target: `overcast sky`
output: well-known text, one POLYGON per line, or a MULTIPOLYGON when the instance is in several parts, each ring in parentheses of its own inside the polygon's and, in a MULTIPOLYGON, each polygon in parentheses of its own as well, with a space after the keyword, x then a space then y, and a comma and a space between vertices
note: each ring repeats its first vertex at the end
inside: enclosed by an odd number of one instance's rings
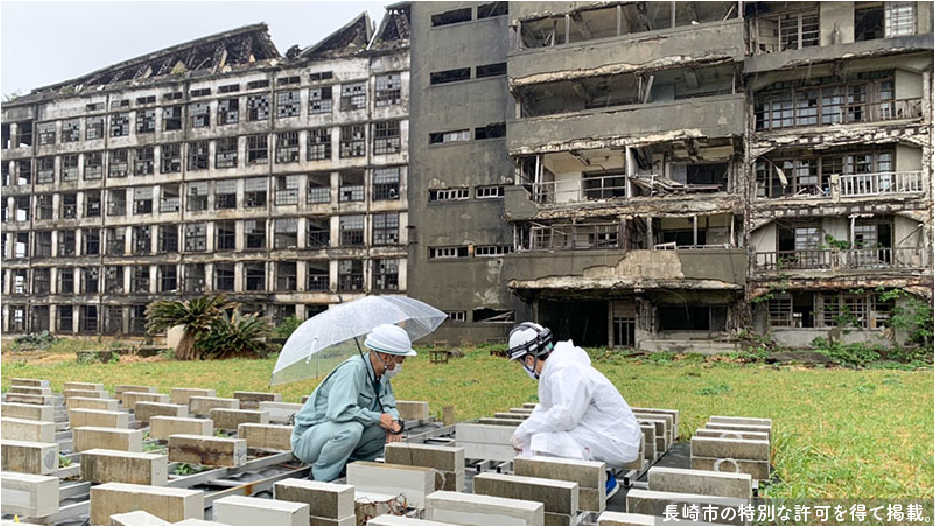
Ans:
POLYGON ((317 42, 346 24, 364 10, 369 12, 376 30, 388 2, 368 1, 339 1, 317 2, 305 0, 284 2, 232 1, 180 1, 70 2, 0 1, 0 92, 5 94, 17 91, 24 94, 35 88, 74 78, 109 65, 190 40, 253 23, 266 22, 273 41, 282 55, 294 44, 304 47, 317 42))

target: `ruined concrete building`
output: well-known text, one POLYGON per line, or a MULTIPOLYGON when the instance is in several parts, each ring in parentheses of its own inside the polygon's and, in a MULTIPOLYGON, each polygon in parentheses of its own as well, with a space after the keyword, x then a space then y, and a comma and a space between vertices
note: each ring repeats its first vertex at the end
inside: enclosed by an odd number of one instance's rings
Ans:
POLYGON ((353 294, 402 291, 433 304, 451 316, 433 337, 451 342, 502 341, 515 321, 536 320, 580 344, 659 349, 718 350, 741 327, 769 333, 782 344, 804 345, 838 327, 846 340, 880 342, 900 301, 885 293, 896 288, 932 301, 932 137, 933 7, 923 2, 420 2, 392 4, 375 37, 363 15, 315 46, 280 57, 260 25, 208 37, 34 92, 3 107, 4 261, 4 330, 139 332, 143 305, 156 298, 227 289, 251 310, 305 316, 353 294))

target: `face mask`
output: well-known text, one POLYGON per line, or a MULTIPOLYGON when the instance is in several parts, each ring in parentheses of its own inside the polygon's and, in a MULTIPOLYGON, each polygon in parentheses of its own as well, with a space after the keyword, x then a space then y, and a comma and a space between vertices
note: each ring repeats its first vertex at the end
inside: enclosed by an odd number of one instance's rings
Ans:
POLYGON ((390 379, 397 375, 400 371, 402 367, 402 363, 398 363, 394 365, 396 366, 391 370, 388 370, 384 373, 388 379, 390 379))
POLYGON ((528 376, 532 379, 537 380, 539 380, 540 376, 538 373, 536 373, 534 369, 524 364, 523 366, 525 371, 526 371, 528 376))

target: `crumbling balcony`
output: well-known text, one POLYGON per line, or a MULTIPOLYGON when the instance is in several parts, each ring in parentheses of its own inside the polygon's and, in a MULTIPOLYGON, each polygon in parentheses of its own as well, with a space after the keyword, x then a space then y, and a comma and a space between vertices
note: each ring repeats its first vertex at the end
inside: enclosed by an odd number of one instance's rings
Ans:
POLYGON ((858 248, 846 249, 830 248, 772 252, 755 252, 753 271, 770 272, 799 271, 825 271, 830 272, 856 270, 861 272, 886 271, 897 269, 907 269, 924 270, 927 265, 927 253, 923 247, 899 247, 895 248, 880 247, 876 248, 858 248))

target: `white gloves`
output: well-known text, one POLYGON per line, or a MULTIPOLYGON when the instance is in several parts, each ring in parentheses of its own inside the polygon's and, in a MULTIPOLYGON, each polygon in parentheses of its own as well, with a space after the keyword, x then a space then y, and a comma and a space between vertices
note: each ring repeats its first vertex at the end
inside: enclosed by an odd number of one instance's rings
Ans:
POLYGON ((517 451, 523 451, 529 449, 531 445, 531 441, 530 437, 525 436, 518 433, 514 433, 511 437, 512 448, 517 451))

